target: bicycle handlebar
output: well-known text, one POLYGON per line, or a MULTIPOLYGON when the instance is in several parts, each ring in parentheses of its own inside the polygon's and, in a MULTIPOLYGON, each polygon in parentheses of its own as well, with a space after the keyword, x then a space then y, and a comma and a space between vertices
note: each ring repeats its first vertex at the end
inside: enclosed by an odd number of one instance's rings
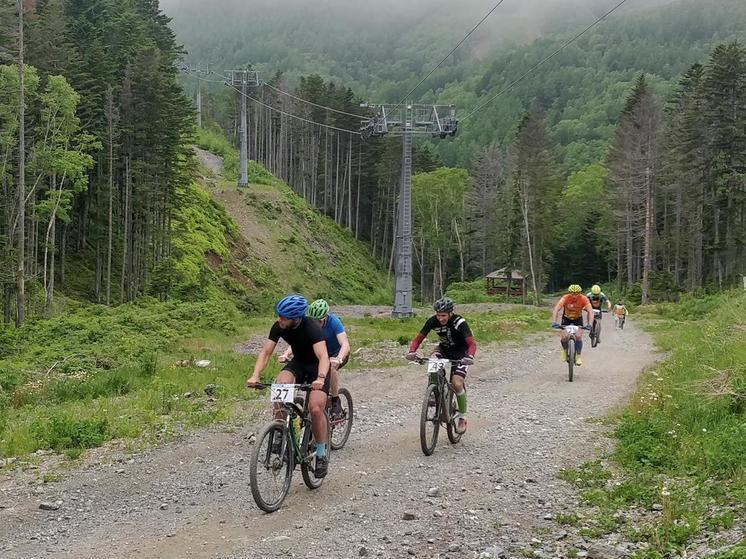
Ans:
MULTIPOLYGON (((425 364, 429 362, 430 358, 418 357, 416 363, 421 365, 425 364)), ((462 360, 458 359, 453 359, 437 358, 437 359, 450 361, 449 362, 452 364, 460 364, 462 360)))
MULTIPOLYGON (((272 384, 261 383, 257 383, 254 385, 247 385, 247 387, 252 389, 261 390, 271 388, 272 384)), ((301 390, 308 391, 312 389, 312 384, 293 384, 294 388, 301 390)))

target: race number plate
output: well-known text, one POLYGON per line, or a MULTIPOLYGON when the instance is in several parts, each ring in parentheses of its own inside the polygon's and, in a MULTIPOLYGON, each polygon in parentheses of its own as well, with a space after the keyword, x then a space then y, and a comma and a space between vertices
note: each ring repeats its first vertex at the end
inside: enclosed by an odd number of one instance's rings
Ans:
POLYGON ((295 384, 272 384, 270 392, 270 398, 271 402, 284 403, 294 403, 295 384))
POLYGON ((444 368, 448 362, 448 360, 436 359, 430 359, 428 362, 428 372, 431 373, 437 372, 444 368))

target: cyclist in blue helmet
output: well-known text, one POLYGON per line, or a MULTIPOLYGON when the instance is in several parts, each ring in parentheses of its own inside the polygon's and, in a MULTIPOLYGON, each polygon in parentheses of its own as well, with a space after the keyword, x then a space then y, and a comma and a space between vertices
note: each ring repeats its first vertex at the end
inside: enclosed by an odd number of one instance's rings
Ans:
POLYGON ((304 315, 309 304, 303 296, 292 293, 277 303, 275 310, 278 318, 273 325, 256 362, 252 376, 247 381, 247 386, 254 386, 260 382, 260 375, 265 368, 280 338, 286 341, 292 349, 293 358, 284 365, 275 382, 287 384, 300 384, 311 383, 313 388, 309 395, 309 407, 314 437, 317 442, 315 474, 318 478, 325 477, 328 469, 327 444, 327 428, 325 410, 328 396, 330 379, 328 375, 330 364, 324 334, 318 322, 304 315))

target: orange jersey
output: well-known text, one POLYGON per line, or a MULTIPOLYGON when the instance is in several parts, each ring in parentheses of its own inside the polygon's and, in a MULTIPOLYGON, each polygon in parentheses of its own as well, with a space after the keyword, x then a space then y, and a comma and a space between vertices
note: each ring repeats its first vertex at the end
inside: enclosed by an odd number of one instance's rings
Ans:
POLYGON ((565 294, 560 300, 558 304, 563 308, 563 315, 569 319, 574 320, 582 317, 582 310, 591 304, 589 300, 584 294, 565 294))

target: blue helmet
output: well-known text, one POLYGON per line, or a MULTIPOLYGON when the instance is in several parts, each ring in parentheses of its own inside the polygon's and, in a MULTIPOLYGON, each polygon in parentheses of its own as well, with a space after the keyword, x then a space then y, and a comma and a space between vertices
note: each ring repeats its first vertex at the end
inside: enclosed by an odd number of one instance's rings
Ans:
POLYGON ((297 294, 291 294, 279 301, 276 305, 275 310, 277 315, 286 318, 291 319, 302 318, 305 314, 308 304, 306 298, 297 294))

